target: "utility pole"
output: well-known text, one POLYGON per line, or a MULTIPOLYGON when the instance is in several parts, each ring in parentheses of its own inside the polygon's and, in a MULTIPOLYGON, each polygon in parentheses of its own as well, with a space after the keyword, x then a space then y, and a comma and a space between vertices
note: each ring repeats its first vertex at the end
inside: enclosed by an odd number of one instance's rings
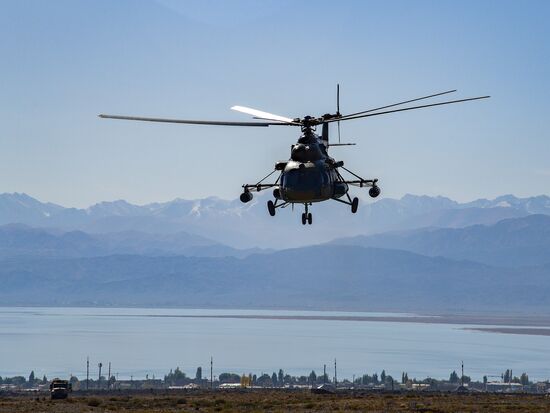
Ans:
POLYGON ((326 384, 327 375, 326 372, 326 364, 324 364, 324 369, 323 380, 323 384, 326 384))
POLYGON ((86 390, 90 389, 89 388, 89 355, 87 358, 87 365, 86 372, 87 370, 86 377, 86 390))
POLYGON ((108 376, 107 389, 110 390, 110 389, 111 381, 110 383, 111 375, 111 362, 109 362, 108 367, 108 376))
POLYGON ((334 360, 334 385, 336 389, 337 386, 337 366, 336 357, 334 360))
POLYGON ((211 389, 213 389, 213 358, 211 355, 210 371, 210 375, 211 389))
POLYGON ((98 390, 102 389, 101 388, 101 384, 100 379, 101 381, 101 375, 102 363, 100 363, 102 362, 98 363, 99 370, 98 379, 98 390))
POLYGON ((461 373, 462 371, 461 380, 461 385, 463 388, 464 384, 464 365, 462 360, 461 363, 461 373))

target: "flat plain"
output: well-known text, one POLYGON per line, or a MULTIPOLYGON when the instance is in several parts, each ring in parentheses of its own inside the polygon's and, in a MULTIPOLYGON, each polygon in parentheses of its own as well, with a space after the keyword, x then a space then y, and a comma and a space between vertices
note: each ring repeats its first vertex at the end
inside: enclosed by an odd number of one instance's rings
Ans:
POLYGON ((66 400, 50 400, 47 393, 33 394, 0 394, 0 413, 42 412, 47 413, 116 412, 154 413, 191 412, 379 412, 420 412, 429 413, 482 412, 550 412, 550 397, 546 395, 473 393, 471 394, 427 393, 408 392, 400 393, 378 393, 355 391, 347 391, 336 394, 313 394, 305 390, 300 390, 240 389, 236 390, 158 391, 88 393, 75 392, 66 400))

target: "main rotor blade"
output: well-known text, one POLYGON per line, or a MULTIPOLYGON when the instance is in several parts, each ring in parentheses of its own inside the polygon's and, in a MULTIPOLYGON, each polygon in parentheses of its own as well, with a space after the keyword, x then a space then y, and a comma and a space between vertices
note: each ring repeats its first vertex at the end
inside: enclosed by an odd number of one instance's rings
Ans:
POLYGON ((450 90, 448 91, 442 92, 434 94, 413 99, 393 104, 375 108, 350 114, 345 115, 345 117, 356 116, 361 114, 368 113, 401 105, 417 101, 426 99, 443 95, 451 93, 456 92, 456 90, 450 90))
POLYGON ((124 116, 118 115, 114 115, 100 114, 99 117, 103 118, 123 120, 144 121, 150 122, 173 123, 185 124, 206 125, 229 126, 265 127, 279 125, 289 125, 288 123, 274 122, 243 122, 221 121, 190 120, 178 119, 153 118, 149 117, 124 116))
POLYGON ((269 120, 282 122, 292 124, 298 124, 292 119, 285 117, 258 110, 251 108, 240 106, 234 106, 230 109, 251 115, 259 119, 269 120))
POLYGON ((356 116, 348 116, 340 118, 331 119, 324 122, 330 123, 337 121, 343 121, 380 115, 391 113, 404 111, 423 108, 450 104, 463 102, 476 100, 490 98, 490 96, 482 96, 478 97, 456 100, 424 105, 386 111, 381 112, 364 114, 356 116))

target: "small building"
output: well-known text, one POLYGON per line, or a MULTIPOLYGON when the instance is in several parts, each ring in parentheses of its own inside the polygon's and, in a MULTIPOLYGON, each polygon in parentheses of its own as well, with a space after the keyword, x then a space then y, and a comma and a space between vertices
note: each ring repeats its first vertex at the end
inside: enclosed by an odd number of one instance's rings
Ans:
POLYGON ((224 389, 231 389, 242 388, 241 383, 223 383, 219 385, 219 388, 224 389))
POLYGON ((522 384, 518 383, 491 382, 490 383, 489 381, 486 385, 486 387, 487 391, 492 392, 501 392, 506 393, 515 392, 519 392, 523 391, 524 387, 522 384))

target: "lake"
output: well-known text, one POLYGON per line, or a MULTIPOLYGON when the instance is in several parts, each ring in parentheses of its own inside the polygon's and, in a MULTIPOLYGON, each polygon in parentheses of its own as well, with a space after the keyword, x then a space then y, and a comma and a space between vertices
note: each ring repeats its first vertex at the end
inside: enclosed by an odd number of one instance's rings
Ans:
POLYGON ((384 370, 398 380, 404 370, 410 378, 447 378, 452 370, 460 371, 460 362, 464 360, 465 374, 481 381, 482 375, 498 375, 510 368, 516 376, 526 371, 532 380, 550 379, 550 336, 513 335, 465 330, 468 325, 370 321, 266 319, 190 318, 184 316, 205 315, 209 316, 238 315, 406 316, 402 314, 300 311, 104 308, 0 308, 0 376, 27 375, 33 370, 38 378, 45 374, 49 377, 75 375, 80 379, 85 378, 87 355, 90 359, 91 378, 97 377, 97 364, 102 361, 106 375, 108 362, 112 362, 112 373, 124 378, 162 377, 177 366, 193 377, 198 366, 203 366, 203 374, 209 374, 210 356, 214 357, 214 375, 226 372, 262 374, 282 370, 293 375, 307 375, 312 369, 321 375, 324 363, 331 378, 336 357, 339 379, 384 370))

